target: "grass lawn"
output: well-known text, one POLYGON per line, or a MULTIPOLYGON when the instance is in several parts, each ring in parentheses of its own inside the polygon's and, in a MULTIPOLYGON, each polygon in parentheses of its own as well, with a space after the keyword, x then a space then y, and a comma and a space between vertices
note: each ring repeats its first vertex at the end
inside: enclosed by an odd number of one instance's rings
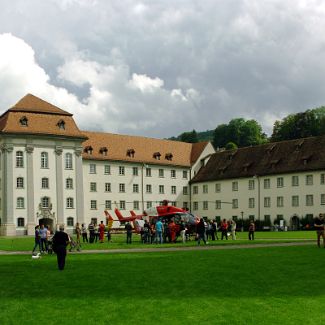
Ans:
POLYGON ((323 274, 324 268, 325 250, 312 245, 299 247, 273 247, 233 250, 187 251, 117 254, 82 254, 68 255, 66 268, 62 273, 56 269, 56 257, 47 255, 38 260, 32 260, 30 255, 0 256, 0 295, 1 299, 0 324, 179 324, 322 324, 325 320, 325 280, 323 274))
MULTIPOLYGON (((223 240, 213 241, 209 241, 209 245, 220 245, 243 244, 251 244, 275 242, 288 242, 315 239, 316 235, 314 231, 290 231, 286 232, 255 232, 255 241, 248 241, 248 232, 237 232, 237 240, 233 241, 230 236, 229 241, 223 240)), ((82 244, 82 250, 103 249, 139 248, 147 246, 140 242, 140 236, 136 234, 133 235, 133 242, 130 246, 125 243, 126 238, 126 234, 112 234, 112 242, 108 243, 107 241, 103 244, 98 243, 90 244, 82 244)), ((24 237, 0 237, 0 250, 13 251, 31 251, 34 245, 34 241, 33 237, 22 236, 24 237)), ((172 246, 193 246, 197 244, 194 240, 188 242, 183 245, 178 238, 178 242, 172 246)), ((148 245, 151 247, 169 247, 172 245, 167 243, 162 245, 148 245)), ((222 236, 218 233, 219 238, 222 236)))

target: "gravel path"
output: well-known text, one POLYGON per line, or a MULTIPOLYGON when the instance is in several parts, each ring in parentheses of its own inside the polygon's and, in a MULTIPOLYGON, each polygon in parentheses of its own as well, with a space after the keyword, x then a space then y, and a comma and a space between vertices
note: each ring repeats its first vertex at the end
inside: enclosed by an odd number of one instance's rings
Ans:
MULTIPOLYGON (((150 248, 146 247, 142 248, 119 249, 95 250, 84 250, 80 252, 69 252, 69 254, 99 254, 97 253, 106 254, 136 253, 153 252, 163 252, 186 251, 209 250, 222 250, 245 249, 263 248, 270 247, 277 247, 300 246, 305 246, 316 245, 315 241, 308 241, 306 242, 301 242, 279 243, 257 244, 243 244, 221 245, 217 245, 211 246, 207 245, 203 246, 197 246, 175 247, 170 247, 158 248, 160 247, 150 248)), ((31 255, 30 251, 0 251, 0 255, 31 255)))

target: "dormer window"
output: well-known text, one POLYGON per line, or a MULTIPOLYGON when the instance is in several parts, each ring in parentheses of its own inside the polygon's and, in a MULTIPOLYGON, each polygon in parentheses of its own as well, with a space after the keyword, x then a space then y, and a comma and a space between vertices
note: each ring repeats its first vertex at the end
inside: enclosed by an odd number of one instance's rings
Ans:
POLYGON ((153 158, 157 160, 160 160, 161 155, 160 152, 156 152, 153 154, 153 158))
POLYGON ((226 172, 227 166, 225 166, 220 168, 219 167, 219 172, 221 175, 224 174, 225 170, 226 172))
POLYGON ((234 152, 229 154, 228 156, 228 160, 230 160, 231 161, 235 155, 236 155, 237 151, 234 152))
POLYGON ((105 156, 107 156, 108 149, 106 148, 108 147, 102 147, 99 149, 99 153, 105 156))
POLYGON ((165 155, 165 159, 171 161, 172 161, 173 156, 172 153, 168 153, 165 155))
POLYGON ((60 130, 65 130, 65 124, 64 120, 60 120, 57 124, 57 126, 58 126, 60 130))
POLYGON ((276 160, 271 160, 270 162, 271 168, 275 168, 278 163, 279 163, 280 159, 274 159, 276 160))
POLYGON ((249 163, 247 163, 243 164, 243 168, 246 173, 252 164, 250 161, 249 163))
POLYGON ((308 156, 306 156, 302 157, 303 164, 306 165, 307 165, 307 164, 311 159, 312 156, 310 155, 308 156))
POLYGON ((134 158, 135 152, 135 150, 133 149, 128 149, 127 152, 127 156, 133 158, 134 158))
POLYGON ((84 152, 90 155, 92 155, 93 150, 92 146, 86 146, 84 150, 84 152))
POLYGON ((272 145, 267 148, 267 153, 270 154, 272 153, 276 146, 275 144, 272 145))
POLYGON ((28 120, 25 116, 21 118, 20 121, 20 125, 26 127, 28 126, 28 120))

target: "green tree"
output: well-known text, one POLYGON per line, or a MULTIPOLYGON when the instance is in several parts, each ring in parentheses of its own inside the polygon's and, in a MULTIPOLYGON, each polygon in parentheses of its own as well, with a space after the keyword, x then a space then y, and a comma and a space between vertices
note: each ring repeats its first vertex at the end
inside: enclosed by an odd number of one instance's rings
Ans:
POLYGON ((190 143, 196 143, 198 142, 198 138, 197 133, 194 129, 190 132, 186 132, 182 133, 179 137, 180 141, 190 143))
POLYGON ((226 150, 233 150, 238 148, 238 147, 235 143, 231 142, 228 142, 225 147, 226 150))
POLYGON ((236 146, 241 147, 261 144, 266 142, 267 140, 266 134, 262 132, 262 127, 254 120, 246 120, 242 118, 237 118, 230 121, 229 124, 222 124, 218 126, 215 130, 213 143, 215 147, 224 147, 230 142, 234 143, 236 146))

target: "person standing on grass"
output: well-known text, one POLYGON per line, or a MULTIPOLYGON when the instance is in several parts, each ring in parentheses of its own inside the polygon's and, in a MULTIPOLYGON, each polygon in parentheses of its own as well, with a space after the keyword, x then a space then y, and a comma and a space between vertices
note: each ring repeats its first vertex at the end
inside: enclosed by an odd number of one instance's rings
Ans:
POLYGON ((101 222, 98 229, 99 231, 99 235, 100 243, 104 243, 104 236, 105 230, 105 226, 102 220, 101 222))
POLYGON ((82 233, 83 243, 86 242, 88 243, 87 229, 85 224, 83 222, 82 227, 82 233))
POLYGON ((125 226, 126 234, 127 235, 126 242, 127 244, 131 244, 132 242, 132 224, 131 226, 130 222, 127 222, 125 226))
POLYGON ((249 230, 249 240, 254 240, 255 226, 255 224, 253 220, 250 221, 249 230))
POLYGON ((225 236, 226 240, 228 240, 228 233, 227 235, 228 227, 228 221, 227 223, 226 219, 223 219, 220 226, 222 234, 221 237, 221 239, 222 241, 225 236))
POLYGON ((80 250, 81 244, 80 240, 81 234, 81 229, 79 223, 76 223, 76 229, 75 227, 76 237, 76 247, 79 252, 80 250))
POLYGON ((318 247, 322 247, 320 245, 320 239, 322 236, 323 240, 323 246, 325 249, 325 242, 324 225, 324 215, 320 213, 318 217, 315 218, 314 222, 314 226, 316 230, 317 238, 317 243, 318 247))
POLYGON ((206 245, 207 243, 205 237, 205 231, 206 231, 204 222, 203 218, 201 218, 199 223, 198 223, 196 227, 197 237, 197 245, 200 245, 201 238, 206 245))
POLYGON ((43 225, 45 224, 42 224, 40 230, 39 229, 41 240, 41 247, 43 253, 47 252, 47 228, 43 225))
POLYGON ((64 270, 65 264, 66 255, 67 253, 66 248, 69 243, 69 238, 68 234, 64 231, 64 226, 60 224, 59 228, 59 232, 58 230, 53 237, 53 242, 57 256, 57 262, 59 270, 64 270))
POLYGON ((42 250, 41 249, 41 238, 39 226, 40 225, 36 225, 35 228, 35 244, 32 252, 34 253, 37 247, 39 248, 39 249, 40 254, 42 250))
POLYGON ((236 224, 235 220, 231 220, 230 225, 231 223, 231 230, 232 240, 236 240, 236 224))
POLYGON ((163 240, 162 235, 163 237, 163 224, 159 218, 157 222, 156 223, 156 227, 155 225, 156 231, 156 243, 162 244, 163 240))

